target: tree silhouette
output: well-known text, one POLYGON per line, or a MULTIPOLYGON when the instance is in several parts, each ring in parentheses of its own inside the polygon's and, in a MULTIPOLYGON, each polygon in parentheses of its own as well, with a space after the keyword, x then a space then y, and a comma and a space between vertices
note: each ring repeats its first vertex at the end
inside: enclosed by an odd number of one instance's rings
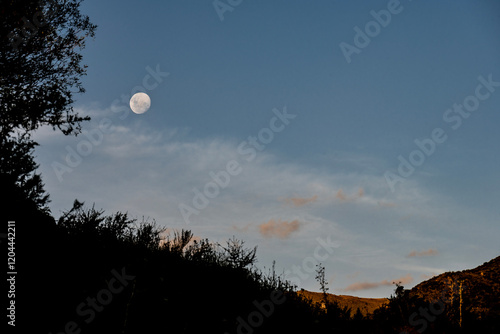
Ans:
POLYGON ((225 253, 225 262, 230 266, 234 268, 244 268, 254 264, 256 260, 256 254, 257 246, 252 249, 248 249, 244 248, 244 241, 239 240, 234 237, 228 240, 225 247, 221 246, 225 253))
POLYGON ((54 0, 48 1, 18 0, 18 1, 0 1, 0 12, 2 16, 0 27, 0 149, 1 156, 0 171, 3 181, 16 184, 28 198, 34 201, 39 208, 47 210, 48 197, 44 192, 40 175, 35 172, 37 165, 34 161, 33 151, 37 143, 30 137, 33 131, 44 125, 60 129, 65 135, 81 133, 81 123, 90 118, 79 116, 72 107, 74 93, 84 93, 80 79, 86 72, 86 66, 81 64, 82 56, 80 52, 85 46, 86 37, 94 37, 96 26, 89 22, 89 18, 80 13, 80 0, 54 0))
POLYGON ((94 37, 96 26, 89 22, 89 18, 81 14, 79 8, 81 0, 73 0, 65 1, 59 0, 45 1, 21 0, 19 1, 2 1, 0 7, 2 15, 0 54, 1 73, 0 80, 0 91, 2 98, 0 109, 2 115, 0 125, 11 133, 14 129, 32 131, 43 125, 48 125, 59 128, 64 134, 79 133, 80 123, 89 118, 80 116, 72 109, 73 94, 85 92, 80 79, 86 72, 86 66, 81 64, 82 56, 80 52, 85 46, 87 36, 94 37))
POLYGON ((2 133, 0 139, 0 175, 2 175, 2 184, 7 184, 16 185, 25 198, 33 202, 40 209, 45 212, 48 212, 49 195, 44 192, 41 176, 35 172, 38 166, 34 160, 33 151, 37 144, 33 141, 29 139, 29 134, 25 133, 21 135, 13 136, 9 136, 2 133))
POLYGON ((327 291, 329 290, 328 286, 327 288, 328 282, 325 277, 325 267, 321 265, 321 263, 316 265, 317 269, 316 270, 316 274, 315 278, 318 282, 320 285, 320 290, 322 291, 323 295, 323 299, 324 307, 326 308, 328 304, 328 300, 327 291))

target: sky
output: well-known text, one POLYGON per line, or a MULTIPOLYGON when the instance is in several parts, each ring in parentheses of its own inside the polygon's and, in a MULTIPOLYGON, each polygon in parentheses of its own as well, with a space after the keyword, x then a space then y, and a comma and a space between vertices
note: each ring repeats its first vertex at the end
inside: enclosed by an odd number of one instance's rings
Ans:
POLYGON ((330 293, 370 297, 389 297, 394 290, 393 282, 401 282, 407 289, 441 272, 471 269, 499 255, 500 215, 500 158, 498 154, 500 111, 500 3, 496 1, 332 1, 248 0, 88 1, 82 2, 82 11, 98 26, 96 38, 88 41, 82 57, 89 70, 83 80, 86 92, 75 97, 74 109, 93 119, 83 125, 84 133, 74 138, 44 127, 37 132, 36 158, 51 200, 50 207, 56 219, 77 199, 111 214, 120 210, 139 220, 147 219, 171 230, 190 229, 195 236, 224 244, 231 236, 244 240, 247 247, 257 246, 258 268, 267 271, 276 260, 275 268, 299 287, 319 292, 314 270, 316 264, 324 265, 330 293), (143 114, 134 114, 128 105, 131 95, 142 91, 151 97, 151 108, 143 114))

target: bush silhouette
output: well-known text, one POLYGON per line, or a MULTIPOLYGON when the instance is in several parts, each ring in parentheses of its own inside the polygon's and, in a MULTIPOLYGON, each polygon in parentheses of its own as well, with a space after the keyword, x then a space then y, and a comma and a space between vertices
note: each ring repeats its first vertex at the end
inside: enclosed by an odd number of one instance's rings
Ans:
MULTIPOLYGON (((41 332, 61 333, 70 322, 83 333, 135 333, 154 332, 197 333, 201 332, 234 333, 242 332, 263 333, 299 332, 316 333, 383 333, 416 332, 421 327, 409 325, 408 318, 421 307, 428 307, 429 303, 408 293, 400 284, 387 305, 368 317, 363 317, 359 309, 353 314, 350 309, 328 301, 324 307, 297 293, 295 286, 276 273, 274 266, 266 273, 255 268, 257 248, 245 248, 245 242, 233 237, 224 244, 211 243, 208 239, 195 240, 191 231, 176 231, 165 236, 165 230, 152 221, 138 221, 129 217, 127 213, 117 213, 110 215, 78 201, 55 222, 53 218, 38 210, 36 204, 22 198, 23 194, 18 191, 18 198, 10 200, 13 208, 25 207, 23 218, 31 233, 29 240, 32 251, 29 255, 35 263, 30 270, 31 281, 22 282, 24 291, 30 291, 31 309, 41 332), (112 300, 100 302, 116 273, 123 273, 130 278, 119 292, 110 294, 112 300), (283 294, 284 302, 270 304, 272 293, 278 291, 283 294), (96 308, 91 315, 92 300, 96 308), (258 321, 258 326, 250 326, 258 321)), ((425 328, 426 333, 446 333, 460 330, 444 312, 425 328)), ((494 325, 494 320, 479 322, 464 312, 464 321, 472 327, 462 328, 463 333, 474 326, 488 332, 494 325)))

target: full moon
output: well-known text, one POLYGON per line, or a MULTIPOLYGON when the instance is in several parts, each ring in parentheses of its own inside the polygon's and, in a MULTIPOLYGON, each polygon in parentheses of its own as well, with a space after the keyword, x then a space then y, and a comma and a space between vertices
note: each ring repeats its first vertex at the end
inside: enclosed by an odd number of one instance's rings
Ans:
POLYGON ((130 100, 130 107, 134 113, 138 114, 142 114, 146 112, 150 108, 151 104, 151 100, 149 96, 147 94, 143 93, 135 93, 130 100))

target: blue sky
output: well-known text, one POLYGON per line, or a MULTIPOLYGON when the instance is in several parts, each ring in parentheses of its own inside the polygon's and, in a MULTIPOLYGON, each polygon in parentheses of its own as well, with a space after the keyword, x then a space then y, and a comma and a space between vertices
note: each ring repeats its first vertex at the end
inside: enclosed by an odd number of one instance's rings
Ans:
POLYGON ((96 40, 90 41, 83 53, 89 71, 83 82, 87 93, 78 96, 74 108, 93 119, 83 127, 91 136, 66 137, 47 128, 38 132, 37 160, 52 201, 51 210, 57 218, 76 198, 107 212, 124 211, 139 219, 146 216, 171 229, 191 229, 196 236, 222 242, 235 235, 251 247, 258 245, 259 268, 269 267, 276 259, 276 267, 302 288, 318 291, 311 269, 317 261, 325 265, 331 293, 386 298, 393 290, 392 281, 402 281, 408 288, 437 273, 474 267, 498 255, 500 181, 498 147, 500 140, 500 57, 500 3, 493 1, 353 1, 220 1, 236 4, 219 16, 212 1, 116 1, 84 1, 82 9, 98 27, 96 40), (133 113, 126 102, 134 91, 143 91, 151 97, 151 109, 140 116, 133 113), (196 208, 193 199, 198 189, 203 195, 207 185, 210 196, 196 208), (215 189, 211 174, 230 176, 215 189), (358 50, 346 57, 341 44, 358 50), (179 207, 195 212, 186 219, 179 207), (67 157, 72 150, 80 157, 67 157))

